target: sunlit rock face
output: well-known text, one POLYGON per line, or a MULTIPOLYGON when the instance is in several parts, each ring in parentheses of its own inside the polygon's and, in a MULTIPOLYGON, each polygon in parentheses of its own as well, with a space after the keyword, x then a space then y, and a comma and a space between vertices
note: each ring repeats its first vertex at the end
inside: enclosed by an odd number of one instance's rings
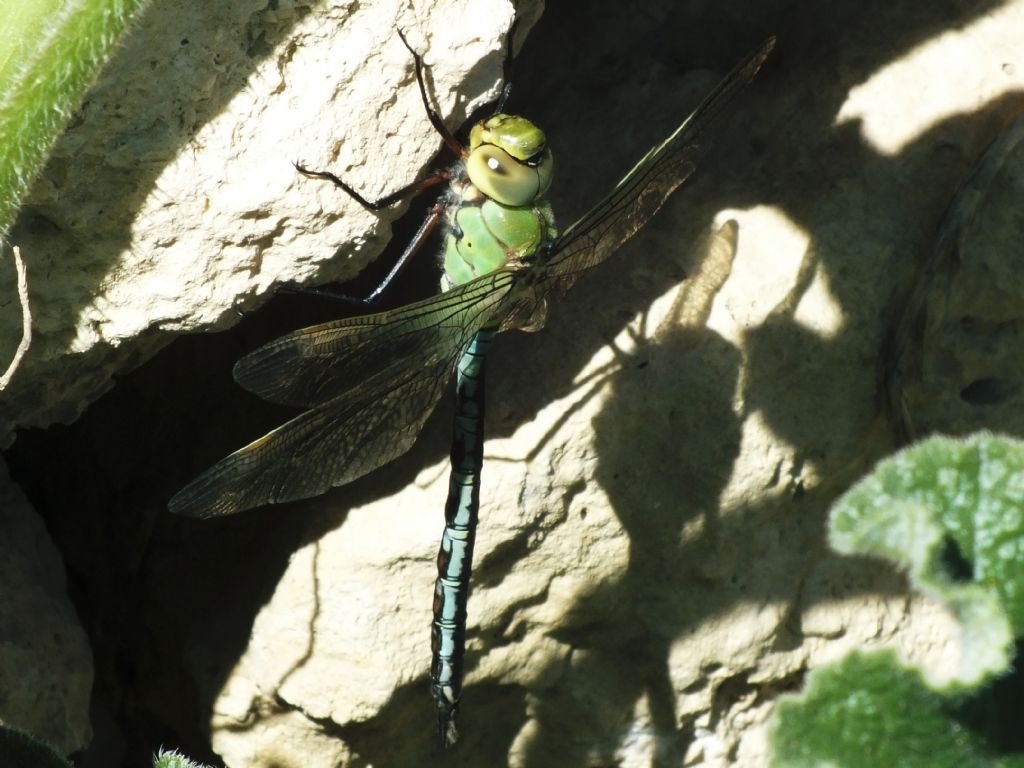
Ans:
MULTIPOLYGON (((736 60, 773 32, 780 38, 773 59, 720 125, 714 150, 642 233, 552 306, 545 331, 498 336, 489 364, 489 419, 459 747, 445 758, 458 765, 766 765, 766 724, 779 691, 798 687, 806 670, 855 649, 887 645, 942 666, 949 618, 879 562, 843 559, 826 548, 824 528, 829 503, 899 442, 904 413, 892 407, 891 340, 932 353, 939 335, 899 335, 907 295, 923 284, 928 307, 946 277, 923 279, 952 199, 1016 108, 1007 95, 1024 87, 1024 59, 1007 37, 1021 28, 1024 5, 863 3, 790 7, 783 17, 655 1, 641 14, 622 2, 593 4, 586 16, 553 6, 526 35, 510 107, 546 130, 557 164, 550 197, 562 228, 597 202, 648 149, 666 136, 736 60), (928 62, 968 60, 977 76, 947 77, 928 62)), ((385 245, 395 213, 368 214, 335 188, 296 177, 289 161, 333 169, 368 195, 381 195, 424 174, 441 144, 425 119, 397 24, 424 50, 442 112, 452 126, 497 91, 509 5, 464 1, 429 6, 382 2, 342 8, 207 6, 182 20, 157 4, 106 74, 43 181, 20 227, 28 259, 39 253, 40 355, 4 407, 31 423, 74 416, 120 371, 146 358, 175 332, 225 327, 261 302, 276 281, 349 277, 385 245), (117 102, 129 114, 120 141, 85 140, 91 114, 117 102), (151 70, 148 55, 162 63, 154 77, 190 97, 127 83, 151 70)), ((64 551, 105 552, 106 564, 130 565, 112 632, 124 654, 106 673, 135 695, 146 717, 172 736, 208 728, 212 750, 231 766, 425 765, 435 746, 428 685, 430 600, 445 492, 450 424, 444 404, 407 457, 323 498, 209 524, 167 519, 166 499, 196 472, 276 424, 229 382, 231 361, 268 338, 256 312, 230 341, 186 366, 169 349, 82 418, 74 451, 38 450, 33 466, 66 496, 65 513, 103 522, 94 538, 65 536, 64 551), (138 540, 117 548, 103 536, 139 528, 138 540)), ((976 359, 963 378, 902 378, 907 403, 922 403, 913 392, 937 391, 982 414, 985 376, 1013 382, 1010 368, 988 375, 976 359)), ((989 223, 965 243, 1011 230, 989 223)), ((949 424, 928 399, 929 429, 949 424)), ((272 326, 278 334, 303 323, 287 315, 272 326)), ((132 743, 146 744, 151 732, 137 726, 132 743)))

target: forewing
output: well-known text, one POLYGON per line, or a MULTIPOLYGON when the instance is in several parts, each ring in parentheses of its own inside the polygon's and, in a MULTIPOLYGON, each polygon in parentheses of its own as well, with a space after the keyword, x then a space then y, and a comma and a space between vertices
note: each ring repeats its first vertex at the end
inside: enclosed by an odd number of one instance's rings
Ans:
POLYGON ((337 397, 357 386, 364 387, 375 382, 386 389, 406 368, 425 368, 451 356, 452 345, 465 344, 498 308, 511 286, 512 276, 509 270, 500 270, 423 301, 379 313, 335 321, 298 330, 278 338, 243 357, 235 364, 234 377, 239 384, 267 400, 288 405, 312 406, 337 397))
MULTIPOLYGON (((436 299, 370 317, 387 317, 391 322, 351 325, 344 321, 322 327, 306 336, 334 352, 296 358, 305 362, 307 375, 296 379, 299 389, 283 387, 281 393, 305 392, 319 397, 335 388, 335 395, 218 462, 174 496, 168 504, 172 512, 201 519, 232 514, 261 505, 312 497, 355 480, 408 451, 445 387, 458 360, 475 333, 493 320, 513 281, 513 272, 504 269, 446 293, 462 300, 439 303, 436 299), (369 375, 337 385, 317 377, 340 370, 333 361, 336 356, 343 356, 352 364, 364 363, 373 369, 369 375), (375 328, 381 337, 403 340, 411 357, 391 359, 377 335, 367 335, 366 328, 375 328), (345 344, 353 339, 362 349, 354 354, 345 344), (321 382, 312 388, 307 381, 321 382)), ((281 358, 267 357, 260 364, 273 372, 285 357, 300 351, 308 339, 279 346, 281 358)))
POLYGON ((773 36, 737 65, 716 87, 687 119, 663 142, 652 149, 622 180, 606 198, 563 232, 550 247, 551 255, 544 278, 559 280, 566 288, 578 273, 605 260, 626 240, 642 227, 660 208, 669 194, 691 174, 710 140, 709 129, 733 99, 751 81, 774 46, 776 40, 773 36))
POLYGON ((410 369, 387 389, 359 387, 296 417, 217 463, 176 494, 168 504, 173 513, 199 518, 209 518, 237 513, 261 505, 312 497, 356 479, 408 451, 445 387, 459 349, 450 358, 436 362, 430 369, 410 369))

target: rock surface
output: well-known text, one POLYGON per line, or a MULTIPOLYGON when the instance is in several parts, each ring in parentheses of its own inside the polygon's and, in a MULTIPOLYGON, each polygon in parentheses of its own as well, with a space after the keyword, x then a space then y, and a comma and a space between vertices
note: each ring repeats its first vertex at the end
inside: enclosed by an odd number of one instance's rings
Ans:
POLYGON ((1024 281, 1019 265, 1019 245, 1024 226, 1021 199, 1024 194, 1024 119, 1018 118, 989 147, 948 208, 931 254, 909 296, 903 317, 893 336, 887 390, 901 427, 908 440, 936 431, 963 434, 993 426, 1013 434, 1024 434, 1024 371, 1021 367, 1021 327, 1024 317, 1024 281))
MULTIPOLYGON (((395 33, 396 25, 431 30, 427 36, 411 35, 413 44, 446 52, 431 69, 442 111, 456 123, 493 96, 501 61, 502 33, 513 13, 507 2, 440 2, 420 10, 395 0, 348 6, 250 0, 217 0, 194 7, 159 0, 151 4, 93 88, 35 184, 10 239, 22 248, 27 265, 35 325, 32 349, 0 405, 0 446, 9 442, 13 428, 70 421, 113 384, 113 376, 137 366, 181 332, 226 328, 265 300, 276 284, 352 278, 382 250, 397 209, 371 215, 330 185, 312 183, 295 172, 292 161, 334 169, 372 198, 415 179, 438 149, 414 87, 408 54, 395 33)), ((21 336, 21 320, 11 262, 3 261, 0 276, 0 357, 10 358, 21 336)))
MULTIPOLYGON (((530 766, 765 765, 767 721, 778 693, 798 687, 805 671, 853 649, 889 645, 940 668, 957 651, 947 617, 880 563, 840 558, 824 544, 824 521, 829 502, 900 442, 899 415, 883 405, 891 336, 900 332, 906 296, 922 283, 947 207, 988 146, 1021 107, 1024 2, 900 4, 853 2, 734 9, 648 2, 642 14, 621 3, 595 3, 585 16, 553 3, 524 43, 511 106, 546 129, 557 161, 552 203, 563 227, 587 209, 747 51, 772 32, 780 37, 774 58, 722 124, 716 148, 649 227, 554 307, 545 331, 499 337, 489 366, 489 418, 460 744, 445 764, 530 766)), ((200 757, 194 728, 210 726, 213 749, 230 767, 424 765, 433 753, 433 714, 426 683, 431 588, 446 485, 447 409, 443 404, 410 454, 364 479, 317 499, 207 524, 168 519, 165 499, 195 472, 286 418, 229 385, 230 363, 246 350, 321 313, 281 297, 228 334, 179 343, 131 376, 62 437, 18 440, 17 473, 52 512, 48 522, 78 578, 88 583, 99 557, 111 562, 114 610, 96 602, 97 624, 122 644, 103 664, 104 700, 136 754, 164 742, 200 757), (93 528, 83 533, 61 509, 63 503, 93 528)), ((229 62, 183 67, 194 83, 214 83, 195 141, 136 177, 119 243, 156 216, 168 229, 138 301, 122 287, 95 298, 96 275, 138 274, 140 263, 97 240, 93 282, 59 310, 99 334, 70 333, 88 370, 63 387, 69 415, 104 385, 113 366, 140 359, 165 340, 152 332, 122 344, 140 328, 222 327, 277 281, 347 275, 384 242, 390 217, 365 214, 330 187, 297 180, 286 163, 294 157, 338 170, 374 195, 419 175, 438 146, 422 116, 408 61, 393 33, 396 18, 423 44, 452 124, 495 90, 507 3, 453 2, 430 9, 385 2, 311 11, 285 4, 256 16, 232 3, 233 28, 189 16, 188 46, 229 62), (249 44, 218 51, 218 28, 249 29, 249 44), (193 169, 208 147, 219 165, 193 169), (134 317, 117 332, 113 327, 102 317, 134 317)), ((24 413, 37 422, 60 409, 50 404, 24 413)), ((27 213, 22 232, 51 234, 27 213)), ((928 427, 954 427, 939 412, 928 427)))
POLYGON ((4 532, 0 559, 0 721, 47 743, 60 754, 68 755, 86 747, 92 736, 89 707, 93 668, 88 639, 67 596, 65 573, 60 557, 37 514, 19 490, 11 484, 5 464, 0 460, 0 529, 4 532))

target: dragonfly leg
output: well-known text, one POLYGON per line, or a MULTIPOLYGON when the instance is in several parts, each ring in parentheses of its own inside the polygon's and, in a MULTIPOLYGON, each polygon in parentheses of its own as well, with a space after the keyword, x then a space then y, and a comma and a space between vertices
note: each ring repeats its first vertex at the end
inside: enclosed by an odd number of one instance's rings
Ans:
POLYGON ((417 194, 425 189, 438 184, 450 181, 452 174, 448 171, 438 171, 422 179, 405 186, 396 191, 376 200, 368 200, 334 174, 328 171, 320 171, 312 170, 293 161, 294 166, 299 173, 309 178, 329 181, 344 191, 366 209, 372 211, 378 211, 388 207, 399 201, 417 194))
POLYGON ((281 285, 279 290, 286 292, 305 293, 358 306, 372 306, 391 283, 403 270, 422 247, 443 216, 446 207, 439 201, 431 209, 427 217, 388 273, 373 291, 365 297, 358 297, 318 288, 308 288, 291 284, 281 285))
POLYGON ((439 113, 434 109, 429 96, 425 80, 423 60, 421 55, 411 46, 401 29, 397 29, 398 34, 402 42, 413 57, 417 80, 423 104, 430 122, 442 138, 446 146, 454 153, 462 159, 468 155, 466 150, 444 123, 439 113))
POLYGON ((432 208, 428 216, 421 225, 414 236, 380 284, 361 302, 367 306, 375 303, 382 293, 403 270, 412 259, 420 250, 444 215, 445 205, 441 202, 437 202, 432 208))
MULTIPOLYGON (((310 169, 296 162, 292 162, 297 171, 307 177, 329 181, 344 191, 366 209, 373 211, 378 211, 434 185, 450 181, 452 177, 451 171, 439 171, 376 200, 367 199, 336 175, 328 171, 319 171, 310 169)), ((429 120, 450 150, 462 159, 468 153, 444 123, 440 115, 433 107, 427 88, 422 57, 409 43, 403 32, 399 29, 398 34, 402 42, 413 57, 418 86, 423 104, 429 120)), ((509 33, 510 37, 515 27, 514 22, 509 33)), ((506 69, 508 66, 508 57, 506 57, 506 69)))

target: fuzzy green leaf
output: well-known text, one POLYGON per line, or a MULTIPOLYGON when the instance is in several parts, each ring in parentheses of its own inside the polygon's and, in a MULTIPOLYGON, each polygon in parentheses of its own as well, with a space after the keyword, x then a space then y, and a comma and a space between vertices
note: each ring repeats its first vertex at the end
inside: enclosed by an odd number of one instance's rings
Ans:
POLYGON ((7 232, 30 184, 41 168, 55 141, 80 103, 86 91, 113 52, 123 32, 146 0, 19 0, 0 5, 0 235, 7 232))
POLYGON ((161 749, 158 754, 154 757, 153 768, 208 768, 202 764, 194 762, 175 751, 166 751, 161 749))
POLYGON ((783 698, 777 706, 771 738, 774 768, 818 768, 829 766, 848 768, 879 768, 883 766, 906 768, 990 768, 1020 764, 1012 761, 1001 761, 986 755, 985 744, 949 714, 949 700, 926 684, 918 671, 901 665, 892 651, 853 653, 838 663, 810 672, 803 695, 783 698))
POLYGON ((992 705, 1012 699, 995 693, 1012 679, 992 681, 1009 670, 1014 638, 1024 631, 1024 441, 982 433, 963 439, 932 437, 879 463, 873 472, 842 496, 831 509, 830 540, 839 552, 884 557, 901 566, 918 589, 944 604, 958 621, 960 645, 958 666, 937 682, 898 658, 894 650, 854 654, 836 664, 810 672, 804 693, 779 700, 772 731, 773 765, 788 768, 810 766, 938 768, 957 767, 1019 768, 1024 762, 1019 755, 992 755, 1008 720, 1013 725, 1020 713, 993 711, 992 705))
POLYGON ((971 687, 1005 671, 1010 663, 1013 638, 1024 634, 1024 441, 983 433, 964 439, 932 437, 879 463, 875 470, 838 500, 831 511, 830 544, 839 552, 882 556, 899 564, 922 592, 947 605, 961 625, 961 666, 953 675, 954 683, 971 687))
POLYGON ((67 762, 47 745, 31 736, 25 733, 0 723, 0 766, 7 768, 72 768, 71 764, 67 762))

